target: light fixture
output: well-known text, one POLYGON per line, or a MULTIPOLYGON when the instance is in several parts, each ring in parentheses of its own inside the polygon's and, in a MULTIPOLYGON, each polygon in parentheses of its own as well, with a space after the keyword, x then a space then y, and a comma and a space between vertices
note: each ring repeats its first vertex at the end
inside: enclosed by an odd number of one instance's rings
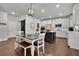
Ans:
POLYGON ((62 16, 62 13, 59 13, 59 16, 62 16))
POLYGON ((40 18, 43 19, 44 19, 44 17, 40 18))
POLYGON ((58 3, 56 6, 57 8, 61 6, 59 5, 58 3))
POLYGON ((15 15, 15 12, 11 12, 12 15, 15 15))
POLYGON ((41 10, 41 12, 45 12, 45 10, 41 10))
POLYGON ((52 16, 49 16, 50 19, 52 16))
POLYGON ((27 13, 29 16, 33 16, 33 14, 34 12, 32 7, 32 3, 30 3, 27 13))

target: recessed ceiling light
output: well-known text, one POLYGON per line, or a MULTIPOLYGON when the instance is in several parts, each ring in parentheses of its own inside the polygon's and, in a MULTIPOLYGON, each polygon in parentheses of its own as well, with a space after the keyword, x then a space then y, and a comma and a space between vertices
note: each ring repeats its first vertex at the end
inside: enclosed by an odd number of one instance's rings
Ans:
POLYGON ((45 12, 45 10, 41 10, 41 12, 45 12))
POLYGON ((50 19, 52 16, 49 16, 50 19))
POLYGON ((57 9, 60 5, 58 4, 56 5, 57 9))
POLYGON ((62 16, 62 13, 59 13, 59 16, 62 16))
POLYGON ((44 19, 44 17, 40 18, 43 19, 44 19))
POLYGON ((15 15, 15 12, 11 12, 12 15, 15 15))

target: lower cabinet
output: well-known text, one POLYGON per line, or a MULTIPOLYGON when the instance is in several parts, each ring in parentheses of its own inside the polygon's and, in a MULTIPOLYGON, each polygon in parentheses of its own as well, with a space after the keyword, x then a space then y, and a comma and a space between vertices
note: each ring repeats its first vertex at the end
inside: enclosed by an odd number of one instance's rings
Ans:
POLYGON ((70 31, 69 33, 68 31, 68 39, 67 37, 68 42, 68 46, 71 48, 79 50, 79 32, 70 31))
POLYGON ((67 31, 56 31, 56 37, 67 38, 67 31))

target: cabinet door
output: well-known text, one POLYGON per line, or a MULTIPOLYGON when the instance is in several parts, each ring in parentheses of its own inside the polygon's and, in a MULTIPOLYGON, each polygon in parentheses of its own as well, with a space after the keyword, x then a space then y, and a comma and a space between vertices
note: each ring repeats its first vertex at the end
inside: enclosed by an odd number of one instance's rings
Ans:
POLYGON ((67 38, 67 32, 65 31, 56 31, 56 37, 58 37, 67 38))
POLYGON ((75 13, 75 24, 78 25, 79 25, 79 3, 77 6, 76 4, 75 13))
POLYGON ((79 32, 68 32, 68 44, 70 47, 71 48, 79 50, 79 32))
POLYGON ((7 13, 1 12, 0 13, 0 23, 7 23, 7 13))

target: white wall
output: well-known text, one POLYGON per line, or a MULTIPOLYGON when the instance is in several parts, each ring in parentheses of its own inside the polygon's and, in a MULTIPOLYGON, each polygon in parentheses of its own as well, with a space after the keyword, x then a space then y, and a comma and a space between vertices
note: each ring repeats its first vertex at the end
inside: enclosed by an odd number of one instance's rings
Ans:
POLYGON ((36 28, 35 29, 36 25, 35 24, 35 19, 29 16, 27 16, 26 19, 26 27, 25 25, 26 29, 25 31, 27 34, 34 33, 36 28), (31 28, 30 28, 31 27, 33 27, 35 28, 31 28), (33 24, 34 24, 35 25, 33 25, 33 24), (32 26, 31 26, 31 25, 32 25, 32 26))
POLYGON ((27 34, 31 34, 29 33, 33 34, 32 33, 34 34, 36 31, 37 27, 37 23, 40 23, 40 20, 30 16, 26 15, 22 16, 21 15, 20 21, 25 19, 26 23, 25 21, 25 33, 27 34), (34 28, 32 28, 31 24, 32 26, 34 23, 34 28))
POLYGON ((7 39, 7 13, 5 12, 0 11, 0 41, 8 40, 7 39), (3 23, 5 24, 2 24, 3 23))
POLYGON ((40 22, 39 20, 34 18, 34 17, 27 16, 26 19, 26 31, 25 29, 26 34, 31 34, 29 33, 33 34, 32 33, 34 34, 36 31, 37 27, 37 23, 41 23, 40 22))
POLYGON ((41 21, 41 26, 46 26, 44 27, 50 30, 51 30, 52 26, 51 28, 51 24, 52 20, 44 20, 46 21, 41 21))
POLYGON ((47 24, 51 24, 51 21, 53 20, 44 20, 46 21, 41 21, 41 26, 45 26, 47 24))
POLYGON ((8 25, 7 23, 8 27, 8 38, 15 37, 17 34, 17 23, 19 19, 18 17, 8 15, 8 25))
POLYGON ((7 40, 7 25, 0 25, 0 41, 4 41, 7 40))
POLYGON ((4 23, 5 24, 0 24, 0 41, 4 41, 8 39, 8 38, 15 37, 17 34, 17 23, 19 19, 19 17, 17 17, 9 15, 5 12, 0 11, 0 23, 4 23))

